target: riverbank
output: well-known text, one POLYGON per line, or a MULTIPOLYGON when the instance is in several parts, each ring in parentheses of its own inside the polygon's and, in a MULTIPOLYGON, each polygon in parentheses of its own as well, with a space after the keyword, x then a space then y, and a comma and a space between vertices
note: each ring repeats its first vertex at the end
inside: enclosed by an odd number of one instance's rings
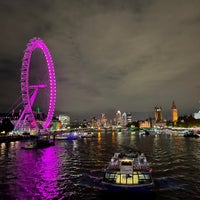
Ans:
POLYGON ((24 137, 20 135, 1 135, 0 138, 0 143, 5 142, 19 141, 24 140, 24 137))

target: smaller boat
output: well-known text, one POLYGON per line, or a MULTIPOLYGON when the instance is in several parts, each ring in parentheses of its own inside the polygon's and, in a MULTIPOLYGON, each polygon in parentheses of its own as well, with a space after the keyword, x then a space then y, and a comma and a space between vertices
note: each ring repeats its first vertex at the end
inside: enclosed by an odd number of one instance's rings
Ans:
POLYGON ((150 135, 150 132, 146 130, 140 130, 138 133, 139 136, 145 136, 150 135))
POLYGON ((88 132, 84 131, 81 136, 81 138, 90 138, 95 137, 95 136, 94 132, 88 132))
POLYGON ((52 146, 56 145, 55 144, 55 139, 51 139, 49 135, 38 135, 40 136, 36 136, 32 137, 26 141, 25 140, 25 145, 21 148, 26 149, 35 149, 44 148, 52 146))
POLYGON ((25 143, 23 147, 21 148, 26 149, 36 149, 37 147, 37 140, 35 139, 28 139, 25 143))
POLYGON ((152 169, 149 162, 147 162, 147 160, 146 156, 142 153, 135 151, 137 152, 119 153, 114 153, 107 167, 105 168, 103 178, 101 182, 101 185, 105 190, 110 191, 117 191, 124 192, 122 191, 137 192, 148 192, 152 191, 155 185, 152 176, 152 169))
POLYGON ((62 132, 57 134, 56 136, 55 134, 55 139, 58 140, 70 140, 79 139, 81 137, 79 132, 75 131, 70 131, 72 132, 66 132, 62 133, 62 132))
POLYGON ((185 133, 184 132, 184 137, 190 137, 195 138, 199 138, 200 136, 199 134, 193 131, 189 131, 185 133))

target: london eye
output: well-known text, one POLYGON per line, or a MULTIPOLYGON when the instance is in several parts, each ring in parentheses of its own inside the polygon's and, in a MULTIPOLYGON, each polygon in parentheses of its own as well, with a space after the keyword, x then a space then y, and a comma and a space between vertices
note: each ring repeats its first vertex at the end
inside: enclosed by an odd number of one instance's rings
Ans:
POLYGON ((21 73, 21 81, 20 79, 21 87, 21 93, 22 97, 23 109, 19 117, 19 118, 15 124, 14 130, 22 130, 24 126, 29 127, 34 130, 42 129, 44 130, 48 129, 50 125, 53 118, 55 109, 56 101, 56 82, 54 66, 52 57, 48 48, 42 39, 35 37, 30 39, 24 52, 24 55, 22 60, 21 73), (36 117, 38 113, 36 111, 39 107, 45 114, 42 120, 41 119, 39 124, 36 117))

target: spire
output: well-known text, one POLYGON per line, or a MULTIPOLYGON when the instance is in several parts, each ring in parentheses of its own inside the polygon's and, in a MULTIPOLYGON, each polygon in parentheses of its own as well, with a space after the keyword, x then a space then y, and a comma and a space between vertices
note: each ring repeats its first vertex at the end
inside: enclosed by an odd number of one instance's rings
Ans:
POLYGON ((175 104, 175 102, 173 99, 171 110, 172 108, 172 120, 174 124, 175 126, 176 124, 176 123, 178 120, 178 112, 177 108, 175 104))
POLYGON ((173 100, 171 109, 176 109, 175 101, 173 100))

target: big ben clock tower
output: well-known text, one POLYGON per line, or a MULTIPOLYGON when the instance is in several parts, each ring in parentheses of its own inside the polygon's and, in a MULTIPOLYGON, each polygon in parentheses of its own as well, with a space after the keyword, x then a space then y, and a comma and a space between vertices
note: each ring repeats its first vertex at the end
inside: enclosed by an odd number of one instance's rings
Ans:
POLYGON ((178 120, 178 111, 174 101, 173 100, 171 109, 172 111, 172 121, 175 126, 178 120))

